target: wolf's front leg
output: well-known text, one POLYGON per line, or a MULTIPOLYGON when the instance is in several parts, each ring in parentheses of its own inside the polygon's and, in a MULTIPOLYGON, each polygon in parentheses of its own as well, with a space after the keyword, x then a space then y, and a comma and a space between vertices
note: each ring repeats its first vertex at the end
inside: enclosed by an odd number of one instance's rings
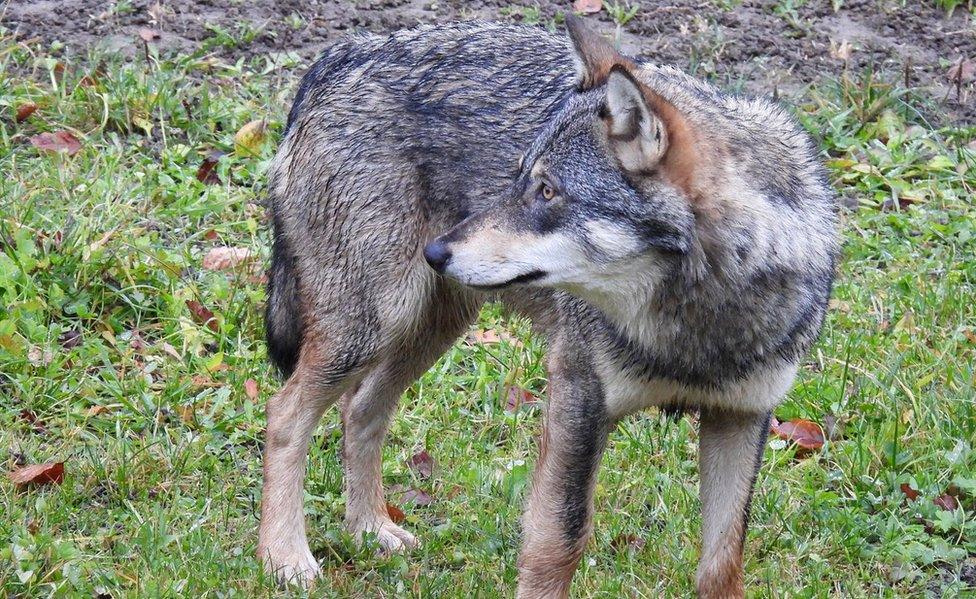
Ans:
POLYGON ((549 394, 539 454, 523 524, 524 541, 519 561, 519 580, 517 596, 521 599, 567 597, 572 578, 592 529, 593 493, 599 464, 612 423, 606 413, 601 385, 592 370, 586 366, 588 359, 577 355, 552 357, 551 351, 549 394))
POLYGON ((770 421, 770 413, 747 413, 707 409, 701 411, 700 438, 700 491, 703 515, 702 520, 702 550, 697 576, 697 589, 699 597, 706 599, 744 598, 742 556, 752 491, 760 464, 770 421))

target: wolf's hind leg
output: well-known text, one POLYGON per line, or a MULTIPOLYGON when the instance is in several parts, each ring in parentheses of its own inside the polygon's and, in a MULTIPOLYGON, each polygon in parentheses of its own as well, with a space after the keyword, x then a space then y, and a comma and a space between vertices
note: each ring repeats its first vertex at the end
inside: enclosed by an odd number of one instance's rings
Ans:
POLYGON ((697 595, 704 599, 727 599, 744 597, 742 561, 743 544, 746 531, 751 497, 769 427, 770 413, 744 413, 704 408, 701 413, 699 458, 702 513, 702 547, 697 576, 697 595))
POLYGON ((269 400, 266 408, 267 420, 264 461, 264 475, 258 548, 258 556, 263 562, 267 571, 274 573, 279 580, 304 584, 318 576, 319 568, 307 544, 303 505, 303 486, 309 441, 325 409, 336 402, 351 381, 324 382, 320 376, 318 361, 308 350, 300 359, 296 370, 276 395, 269 400))
POLYGON ((417 378, 423 374, 452 343, 476 314, 476 306, 469 301, 438 294, 422 317, 415 336, 387 353, 388 357, 366 376, 356 392, 344 395, 342 399, 343 445, 343 462, 345 470, 346 510, 346 527, 359 541, 364 533, 374 533, 382 549, 389 552, 399 551, 416 546, 418 542, 412 534, 393 523, 387 511, 382 482, 382 446, 390 420, 405 389, 417 378))

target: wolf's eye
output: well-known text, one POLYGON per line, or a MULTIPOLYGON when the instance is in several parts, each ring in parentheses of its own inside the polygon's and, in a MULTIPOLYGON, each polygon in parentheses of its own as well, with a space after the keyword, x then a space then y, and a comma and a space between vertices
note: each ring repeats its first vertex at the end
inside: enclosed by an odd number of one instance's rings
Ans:
POLYGON ((552 200, 556 195, 556 190, 550 185, 544 183, 541 187, 539 191, 539 197, 543 200, 547 202, 552 200))

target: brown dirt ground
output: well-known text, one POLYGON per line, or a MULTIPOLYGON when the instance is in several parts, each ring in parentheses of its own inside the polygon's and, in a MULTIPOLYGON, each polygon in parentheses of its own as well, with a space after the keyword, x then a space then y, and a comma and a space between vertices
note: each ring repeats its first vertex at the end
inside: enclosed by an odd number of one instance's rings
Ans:
MULTIPOLYGON (((947 72, 959 59, 976 60, 976 23, 963 8, 948 16, 930 0, 843 0, 835 13, 830 0, 643 0, 635 18, 626 25, 620 36, 623 49, 756 93, 793 93, 826 77, 837 77, 846 68, 857 72, 871 65, 891 80, 904 81, 906 66, 912 86, 918 86, 929 100, 921 110, 937 121, 976 125, 976 95, 973 82, 968 80, 957 97, 947 72), (830 51, 846 42, 852 47, 847 64, 830 51), (791 4, 800 6, 791 13, 782 9, 791 4), (737 5, 729 11, 721 4, 737 5)), ((468 19, 523 19, 537 9, 544 24, 572 6, 570 0, 383 0, 344 2, 329 0, 135 0, 110 2, 90 0, 9 0, 5 7, 0 0, 0 23, 42 53, 49 52, 52 41, 64 45, 53 53, 81 57, 93 46, 134 56, 140 49, 139 28, 151 28, 162 33, 158 44, 162 52, 194 50, 219 27, 239 39, 245 30, 258 31, 251 41, 213 50, 225 59, 293 51, 310 60, 325 45, 352 29, 380 32, 426 23, 468 19)), ((588 17, 599 29, 612 33, 616 27, 606 12, 588 17)))

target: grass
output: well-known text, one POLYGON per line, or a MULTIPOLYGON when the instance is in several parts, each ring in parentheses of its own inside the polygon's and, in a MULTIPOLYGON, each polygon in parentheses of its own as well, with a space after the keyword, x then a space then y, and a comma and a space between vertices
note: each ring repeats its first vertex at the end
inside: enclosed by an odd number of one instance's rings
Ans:
MULTIPOLYGON (((270 241, 259 192, 296 80, 294 74, 264 62, 223 64, 204 54, 123 62, 107 55, 64 65, 5 39, 0 45, 0 438, 4 471, 26 462, 65 461, 63 484, 21 491, 0 480, 0 587, 7 596, 270 596, 277 593, 254 560, 264 402, 279 384, 267 366, 260 313, 265 291, 250 271, 214 272, 200 268, 203 255, 214 246, 247 247, 266 260, 270 241), (31 135, 68 129, 83 142, 75 156, 40 152, 27 142, 31 135), (267 119, 269 136, 253 153, 235 149, 234 133, 254 119, 267 119), (207 186, 195 177, 206 154, 224 151, 215 168, 221 183, 207 186), (214 329, 194 319, 186 300, 197 300, 216 314, 214 329), (14 110, 31 101, 40 107, 27 121, 14 123, 14 110), (257 382, 258 400, 243 391, 248 378, 257 382)), ((765 451, 746 548, 747 583, 757 597, 972 596, 976 545, 976 407, 973 402, 976 349, 975 130, 932 127, 915 109, 911 94, 874 76, 854 75, 814 90, 796 107, 799 118, 820 139, 838 191, 858 210, 843 212, 844 255, 829 321, 778 417, 841 422, 843 434, 806 459, 774 439, 765 451), (962 506, 946 512, 932 503, 950 489, 962 506), (916 501, 906 501, 902 483, 920 491, 916 501)), ((487 307, 477 327, 505 332, 496 343, 461 341, 406 393, 383 454, 388 498, 406 511, 406 523, 426 544, 407 556, 380 557, 343 534, 338 417, 330 411, 313 443, 306 486, 310 541, 326 572, 313 596, 508 596, 515 586, 520 512, 539 429, 539 408, 504 409, 507 386, 544 392, 543 347, 523 321, 503 322, 497 307, 487 307), (431 479, 420 478, 405 463, 421 447, 438 463, 431 479), (422 489, 434 499, 428 507, 407 504, 407 489, 422 489)), ((596 494, 596 533, 575 579, 576 596, 686 596, 692 590, 699 528, 695 424, 647 412, 622 422, 612 436, 596 494)))

